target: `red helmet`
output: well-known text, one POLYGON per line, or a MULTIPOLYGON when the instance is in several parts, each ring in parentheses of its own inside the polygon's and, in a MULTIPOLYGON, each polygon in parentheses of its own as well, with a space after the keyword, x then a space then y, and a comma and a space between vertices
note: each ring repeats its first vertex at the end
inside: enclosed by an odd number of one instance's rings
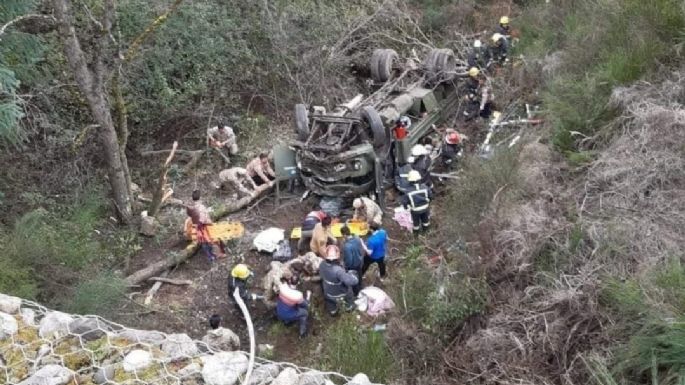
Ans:
POLYGON ((460 138, 457 132, 449 132, 445 137, 445 142, 449 144, 457 144, 460 142, 460 138))

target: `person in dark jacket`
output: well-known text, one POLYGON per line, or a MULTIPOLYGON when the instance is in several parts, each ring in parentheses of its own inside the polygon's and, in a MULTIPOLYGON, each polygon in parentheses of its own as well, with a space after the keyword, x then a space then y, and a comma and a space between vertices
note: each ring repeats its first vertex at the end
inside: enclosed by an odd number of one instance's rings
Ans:
POLYGON ((457 163, 457 159, 461 156, 462 152, 461 137, 455 130, 451 129, 447 129, 443 144, 441 148, 440 155, 442 162, 446 169, 450 169, 457 163))
POLYGON ((410 173, 409 178, 410 182, 414 183, 413 188, 402 197, 402 204, 404 208, 409 210, 411 214, 413 225, 413 230, 415 234, 420 231, 428 229, 430 225, 430 209, 429 205, 432 198, 432 192, 430 188, 424 184, 419 183, 421 178, 418 172, 414 171, 410 173))
POLYGON ((327 249, 326 258, 320 265, 319 270, 323 288, 325 308, 328 313, 332 316, 338 315, 339 302, 345 301, 347 311, 353 310, 355 306, 354 301, 354 297, 352 288, 359 283, 359 279, 354 271, 346 271, 339 263, 340 253, 336 245, 329 245, 327 249))
MULTIPOLYGON (((344 239, 343 241, 342 250, 343 262, 345 270, 358 272, 357 273, 358 278, 362 276, 361 272, 364 256, 368 254, 369 252, 364 243, 358 236, 352 234, 347 226, 343 226, 341 229, 341 233, 344 239)), ((356 297, 361 289, 361 280, 353 288, 353 293, 356 297)))
POLYGON ((308 291, 305 298, 302 292, 296 289, 298 281, 297 276, 290 274, 283 274, 279 288, 279 294, 277 299, 276 312, 277 318, 287 325, 297 322, 299 329, 299 334, 300 338, 304 338, 307 333, 308 309, 311 292, 308 291))
POLYGON ((475 40, 472 49, 467 58, 467 62, 469 66, 469 68, 474 67, 482 69, 486 68, 490 60, 489 54, 489 50, 484 46, 480 40, 475 40))
POLYGON ((414 158, 410 156, 407 163, 402 164, 397 170, 397 173, 395 177, 395 186, 398 191, 403 192, 412 185, 406 180, 408 174, 412 169, 412 163, 414 162, 414 158))
POLYGON ((491 38, 491 44, 489 48, 490 55, 492 60, 497 64, 501 65, 508 61, 509 42, 505 36, 499 33, 494 33, 491 38))
POLYGON ((496 29, 496 32, 508 38, 511 36, 511 28, 509 22, 510 21, 508 16, 502 16, 499 21, 499 23, 496 29))
POLYGON ((430 173, 432 162, 429 154, 424 145, 416 144, 412 149, 412 155, 415 159, 411 167, 416 171, 418 171, 421 176, 421 182, 429 186, 432 186, 432 179, 430 173))
POLYGON ((243 315, 238 304, 235 300, 233 294, 237 289, 240 297, 247 306, 250 300, 255 300, 259 297, 254 293, 250 294, 247 288, 248 280, 253 274, 245 264, 237 264, 231 271, 231 275, 228 281, 228 293, 229 297, 234 303, 235 308, 243 315))

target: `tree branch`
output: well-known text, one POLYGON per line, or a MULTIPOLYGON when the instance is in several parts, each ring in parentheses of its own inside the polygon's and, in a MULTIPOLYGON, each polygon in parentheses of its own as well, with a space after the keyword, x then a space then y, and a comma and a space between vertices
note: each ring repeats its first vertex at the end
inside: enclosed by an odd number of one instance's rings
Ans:
POLYGON ((179 7, 183 0, 175 0, 173 4, 163 14, 158 17, 139 35, 134 39, 126 52, 123 57, 124 61, 128 62, 134 57, 138 50, 140 46, 148 36, 152 34, 156 29, 164 23, 171 13, 179 7))
POLYGON ((46 19, 55 22, 55 17, 51 15, 33 14, 29 14, 25 15, 19 16, 8 22, 3 25, 0 29, 0 41, 2 40, 2 36, 6 31, 9 27, 15 24, 24 20, 37 18, 46 19))

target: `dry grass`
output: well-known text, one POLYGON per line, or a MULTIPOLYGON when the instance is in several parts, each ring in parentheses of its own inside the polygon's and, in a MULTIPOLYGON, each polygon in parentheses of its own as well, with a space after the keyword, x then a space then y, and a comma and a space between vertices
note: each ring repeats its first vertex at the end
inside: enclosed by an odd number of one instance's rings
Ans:
POLYGON ((446 374, 457 383, 506 384, 583 384, 592 378, 585 358, 608 356, 621 337, 611 332, 620 321, 598 303, 603 279, 606 275, 624 277, 651 271, 673 257, 682 257, 685 243, 685 110, 681 104, 685 98, 685 83, 678 73, 673 79, 656 86, 644 83, 628 88, 617 88, 612 95, 612 105, 622 111, 622 117, 614 122, 621 130, 596 159, 574 176, 562 171, 565 167, 540 143, 531 143, 525 146, 519 155, 523 197, 509 196, 509 200, 493 200, 489 213, 481 222, 491 230, 480 241, 492 245, 487 271, 492 290, 491 309, 486 327, 466 336, 445 353, 446 374), (547 258, 549 266, 542 270, 539 260, 547 258))

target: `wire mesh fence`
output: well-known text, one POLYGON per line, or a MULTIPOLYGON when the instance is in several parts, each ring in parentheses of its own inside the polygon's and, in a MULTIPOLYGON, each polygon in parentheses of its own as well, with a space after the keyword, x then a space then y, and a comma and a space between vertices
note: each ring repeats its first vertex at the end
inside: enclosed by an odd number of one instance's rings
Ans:
MULTIPOLYGON (((51 310, 34 302, 0 294, 0 384, 25 385, 108 384, 203 384, 224 385, 243 384, 248 365, 248 354, 241 351, 221 351, 212 342, 194 340, 185 334, 169 334, 156 331, 135 330, 93 315, 84 316, 67 314, 51 310)), ((274 381, 280 384, 347 384, 352 379, 339 373, 318 371, 286 363, 280 363, 258 358, 248 384, 255 385, 268 384, 274 381)))

